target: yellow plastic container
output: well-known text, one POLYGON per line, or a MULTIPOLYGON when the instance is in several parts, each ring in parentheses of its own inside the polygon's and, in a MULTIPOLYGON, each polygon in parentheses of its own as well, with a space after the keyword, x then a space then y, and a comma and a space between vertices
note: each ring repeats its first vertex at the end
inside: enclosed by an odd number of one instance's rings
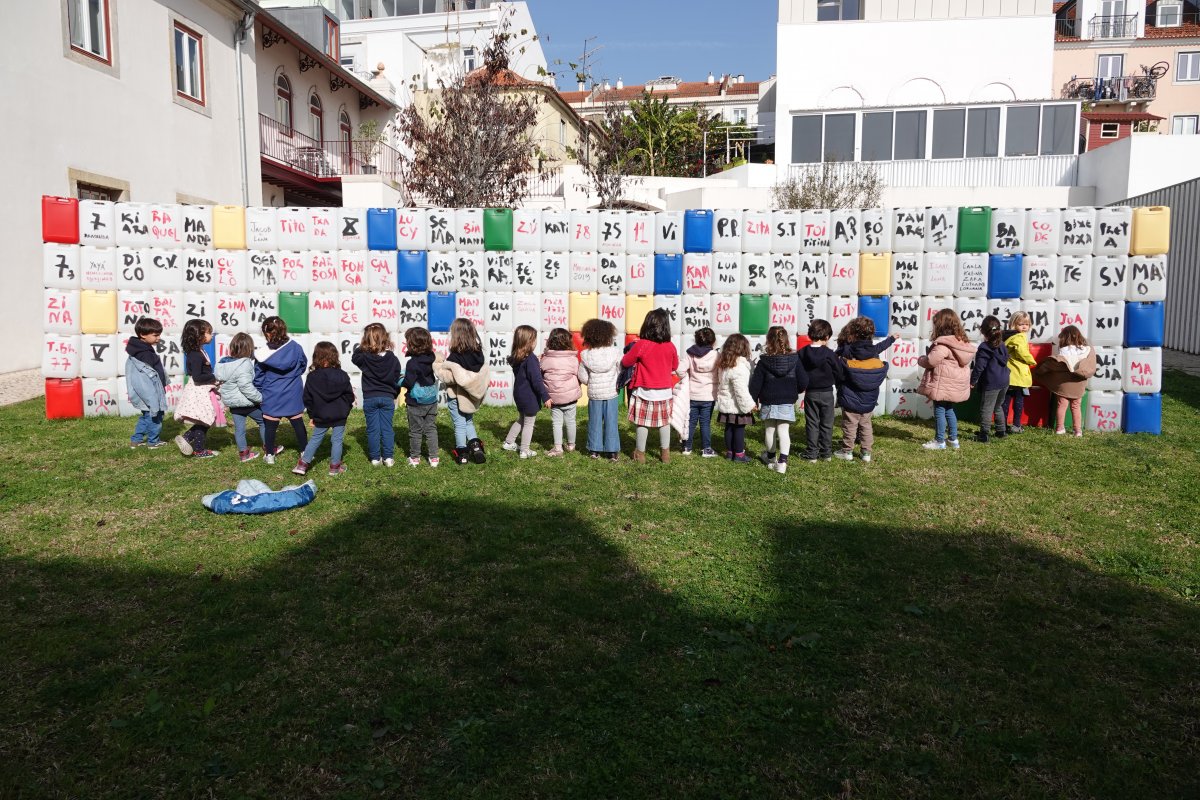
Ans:
POLYGON ((654 307, 653 295, 635 295, 631 294, 626 296, 626 321, 625 334, 638 335, 646 316, 654 307))
POLYGON ((80 298, 80 312, 81 332, 85 334, 116 334, 118 329, 117 320, 117 291, 82 290, 80 298))
POLYGON ((588 384, 581 384, 581 396, 578 401, 578 405, 586 406, 588 403, 588 384))
POLYGON ((588 321, 597 317, 599 294, 594 292, 569 292, 568 325, 570 331, 581 331, 584 324, 588 321))
POLYGON ((859 280, 859 294, 867 296, 884 296, 890 294, 891 284, 890 253, 873 254, 864 252, 860 257, 859 280))
POLYGON ((1168 253, 1170 240, 1170 208, 1165 206, 1137 207, 1133 212, 1130 255, 1159 255, 1168 253))
POLYGON ((216 206, 212 208, 213 228, 213 248, 222 249, 242 250, 246 249, 246 234, 245 211, 244 207, 238 206, 216 206))

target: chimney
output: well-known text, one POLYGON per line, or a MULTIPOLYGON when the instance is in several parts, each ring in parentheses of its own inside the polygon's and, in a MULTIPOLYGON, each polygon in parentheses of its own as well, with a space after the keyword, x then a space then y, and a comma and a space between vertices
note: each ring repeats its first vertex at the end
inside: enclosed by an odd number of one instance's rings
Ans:
POLYGON ((586 91, 586 86, 584 81, 580 80, 577 84, 577 91, 586 91))
POLYGON ((708 73, 707 80, 707 84, 713 84, 715 83, 715 79, 713 74, 711 71, 708 73))
POLYGON ((744 74, 738 74, 736 83, 741 84, 745 82, 745 78, 744 74))
POLYGON ((619 90, 623 89, 624 87, 623 81, 621 77, 619 77, 616 84, 616 88, 619 90))
POLYGON ((608 92, 611 88, 611 85, 607 79, 604 82, 603 87, 604 91, 608 92))

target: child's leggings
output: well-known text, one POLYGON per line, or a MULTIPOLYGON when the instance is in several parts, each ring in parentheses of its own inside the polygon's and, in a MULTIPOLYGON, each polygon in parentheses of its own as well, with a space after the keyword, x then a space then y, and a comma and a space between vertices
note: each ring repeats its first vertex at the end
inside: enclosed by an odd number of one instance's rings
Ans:
POLYGON ((536 418, 536 414, 527 416, 522 416, 511 425, 505 441, 510 445, 515 444, 519 433, 520 436, 520 447, 521 451, 527 451, 531 449, 531 445, 536 418))
MULTIPOLYGON (((263 436, 264 450, 267 455, 273 455, 276 448, 276 432, 282 420, 264 417, 264 427, 263 436)), ((302 451, 307 447, 308 437, 302 416, 298 415, 289 419, 296 438, 297 449, 302 451)))
POLYGON ((735 455, 740 454, 745 452, 745 425, 724 424, 724 437, 726 450, 735 455))
POLYGON ((774 453, 776 436, 778 435, 779 454, 783 456, 790 455, 790 422, 785 420, 765 420, 765 446, 768 453, 774 453))
POLYGON ((1056 405, 1056 430, 1064 430, 1066 413, 1069 406, 1072 416, 1073 427, 1075 431, 1082 431, 1081 398, 1075 398, 1069 399, 1063 396, 1055 395, 1056 405))
POLYGON ((196 451, 202 450, 206 449, 206 437, 210 426, 204 425, 196 422, 192 427, 183 434, 184 439, 188 441, 196 451))
POLYGON ((554 446, 561 448, 563 437, 563 429, 565 424, 568 445, 573 448, 576 442, 577 428, 577 403, 552 406, 551 410, 552 430, 554 446))
MULTIPOLYGON (((649 428, 644 426, 637 426, 635 435, 636 439, 635 444, 637 450, 644 452, 648 441, 649 428)), ((670 424, 658 427, 660 444, 660 449, 669 449, 670 445, 670 424)))

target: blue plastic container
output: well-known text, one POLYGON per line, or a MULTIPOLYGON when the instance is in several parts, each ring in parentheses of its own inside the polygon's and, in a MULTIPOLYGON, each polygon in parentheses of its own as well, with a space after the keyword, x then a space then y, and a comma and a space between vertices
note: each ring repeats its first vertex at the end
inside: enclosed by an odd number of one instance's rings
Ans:
POLYGON ((1143 394, 1125 393, 1123 401, 1123 432, 1128 433, 1147 433, 1157 435, 1161 435, 1162 401, 1161 393, 1143 394))
POLYGON ((1126 315, 1124 335, 1125 334, 1125 347, 1162 347, 1164 340, 1165 316, 1165 305, 1163 301, 1151 302, 1127 302, 1125 308, 1126 315))
POLYGON ((1023 256, 1019 254, 994 254, 989 256, 987 297, 991 299, 1015 299, 1020 297, 1022 286, 1022 278, 1023 256))
POLYGON ((706 253, 712 251, 714 216, 713 211, 706 209, 698 209, 685 211, 684 230, 684 251, 690 253, 706 253))
POLYGON ((210 364, 215 366, 217 362, 216 341, 215 336, 212 340, 206 344, 202 345, 202 350, 207 354, 210 364))
POLYGON ((423 250, 410 250, 408 251, 400 251, 397 256, 398 274, 398 290, 403 292, 410 291, 427 291, 427 252, 423 250))
POLYGON ((428 292, 427 300, 429 328, 430 332, 448 332, 451 324, 456 316, 456 292, 428 292))
POLYGON ((678 254, 656 254, 654 264, 654 293, 662 295, 677 295, 682 293, 683 272, 682 255, 678 254))
POLYGON ((372 250, 397 250, 396 208, 369 208, 366 213, 367 217, 367 236, 368 248, 372 250))
POLYGON ((873 322, 878 336, 887 336, 890 320, 890 296, 860 296, 858 306, 859 315, 870 318, 873 322))

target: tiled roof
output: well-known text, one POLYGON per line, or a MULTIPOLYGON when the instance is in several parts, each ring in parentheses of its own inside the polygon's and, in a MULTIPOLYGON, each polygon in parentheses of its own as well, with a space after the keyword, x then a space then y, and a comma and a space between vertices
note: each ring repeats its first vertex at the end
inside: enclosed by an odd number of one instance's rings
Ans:
MULTIPOLYGON (((510 69, 497 70, 491 80, 491 85, 502 87, 543 87, 546 85, 524 78, 510 69)), ((482 82, 486 76, 486 69, 481 67, 469 73, 464 80, 466 84, 474 84, 482 82)))
POLYGON ((1160 121, 1165 118, 1146 112, 1083 112, 1080 117, 1093 122, 1110 122, 1127 123, 1145 121, 1160 121))
POLYGON ((1186 23, 1179 26, 1169 27, 1157 27, 1148 23, 1146 24, 1143 38, 1151 39, 1195 38, 1200 36, 1200 24, 1192 23, 1186 23))
POLYGON ((586 99, 592 92, 585 90, 580 91, 560 92, 560 96, 568 103, 576 103, 581 102, 586 99))
POLYGON ((638 85, 607 89, 598 88, 591 92, 573 92, 563 93, 564 98, 568 98, 568 102, 579 103, 590 98, 594 102, 631 101, 639 98, 648 91, 655 97, 671 97, 700 99, 707 98, 718 99, 723 96, 758 95, 760 82, 749 82, 737 83, 730 77, 726 76, 723 80, 710 83, 706 81, 686 82, 670 85, 638 85))
POLYGON ((1060 2, 1054 2, 1053 7, 1053 12, 1056 13, 1066 5, 1068 4, 1065 0, 1060 2))

